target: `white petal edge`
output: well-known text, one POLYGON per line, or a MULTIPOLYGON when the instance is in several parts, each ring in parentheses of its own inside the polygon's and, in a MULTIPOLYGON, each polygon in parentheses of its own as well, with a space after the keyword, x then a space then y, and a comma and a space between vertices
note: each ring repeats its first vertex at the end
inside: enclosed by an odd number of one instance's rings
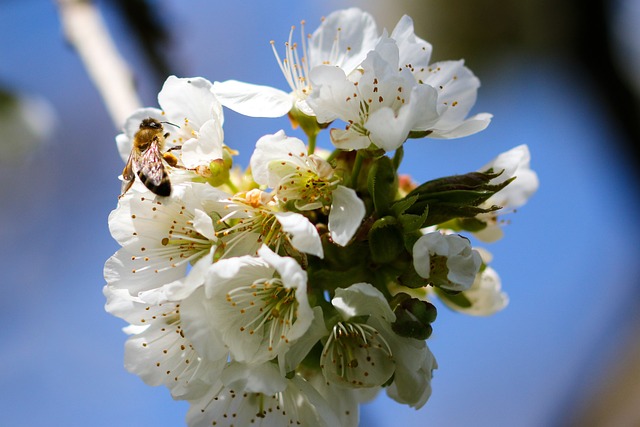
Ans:
POLYGON ((323 258, 323 250, 320 238, 316 228, 307 218, 300 214, 292 212, 281 212, 275 214, 284 231, 291 234, 291 244, 297 249, 303 252, 323 258))
POLYGON ((246 83, 234 80, 229 80, 222 82, 216 82, 213 84, 212 91, 218 98, 222 105, 245 116, 272 118, 284 116, 290 111, 293 106, 293 98, 291 94, 272 87, 246 83))
POLYGON ((365 214, 365 206, 361 199, 359 199, 355 191, 352 189, 339 185, 332 193, 333 198, 330 212, 328 225, 331 237, 334 242, 341 246, 346 246, 358 229, 365 214))

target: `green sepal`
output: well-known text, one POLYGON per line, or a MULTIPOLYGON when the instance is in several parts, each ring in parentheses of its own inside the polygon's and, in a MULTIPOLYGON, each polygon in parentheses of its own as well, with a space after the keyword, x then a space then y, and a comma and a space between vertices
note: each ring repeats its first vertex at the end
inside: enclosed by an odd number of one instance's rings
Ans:
POLYGON ((367 182, 367 188, 373 200, 375 209, 379 216, 387 215, 389 207, 396 197, 398 187, 396 170, 391 159, 385 155, 375 160, 372 164, 369 170, 367 182))
MULTIPOLYGON (((493 195, 508 185, 514 178, 509 179, 499 184, 490 184, 490 181, 499 176, 502 172, 494 173, 491 169, 485 172, 473 172, 463 175, 450 176, 426 182, 410 192, 405 198, 414 197, 418 198, 404 211, 409 214, 420 215, 428 208, 429 214, 422 227, 439 224, 457 218, 472 218, 479 214, 495 211, 502 208, 498 206, 493 206, 486 208, 479 206, 493 195)), ((403 198, 393 204, 401 202, 403 198)))
POLYGON ((465 296, 464 292, 455 292, 447 291, 441 288, 435 288, 435 291, 439 298, 446 300, 452 304, 457 306, 461 308, 470 308, 472 305, 471 301, 465 296))
POLYGON ((475 217, 470 218, 456 218, 443 223, 438 224, 438 227, 442 229, 446 229, 458 232, 462 231, 475 232, 481 231, 487 227, 487 223, 475 217))
POLYGON ((398 226, 398 222, 395 217, 387 216, 376 220, 368 233, 368 242, 372 260, 377 263, 387 263, 392 262, 397 259, 404 250, 404 241, 402 232, 398 226))
POLYGON ((300 127, 308 137, 315 136, 323 129, 327 128, 331 123, 318 123, 316 117, 307 115, 301 111, 294 105, 288 114, 288 115, 292 125, 293 129, 300 127))
POLYGON ((361 282, 372 283, 372 279, 373 273, 369 266, 369 252, 367 242, 352 241, 347 247, 342 247, 334 244, 328 240, 328 234, 322 237, 323 242, 324 260, 314 257, 309 257, 307 270, 308 278, 308 282, 312 290, 317 290, 328 291, 331 296, 336 288, 346 288, 355 283, 361 282))
POLYGON ((401 285, 412 289, 425 287, 430 284, 429 280, 422 277, 416 272, 412 263, 411 266, 404 271, 397 279, 401 285))
POLYGON ((429 135, 434 131, 430 130, 425 130, 423 131, 410 131, 408 137, 408 139, 418 139, 423 138, 429 135))
POLYGON ((398 216, 398 220, 400 223, 404 232, 408 234, 409 233, 413 233, 419 230, 423 227, 422 224, 424 224, 428 216, 429 208, 428 210, 428 206, 421 215, 407 214, 402 214, 398 216))
POLYGON ((413 196, 408 196, 393 203, 391 207, 391 211, 394 216, 398 217, 411 207, 418 199, 417 195, 413 196))
POLYGON ((396 321, 392 325, 392 329, 400 336, 424 340, 430 337, 432 330, 431 323, 434 322, 437 316, 437 310, 435 306, 429 302, 414 298, 405 293, 399 293, 394 296, 390 303, 396 317, 396 321))

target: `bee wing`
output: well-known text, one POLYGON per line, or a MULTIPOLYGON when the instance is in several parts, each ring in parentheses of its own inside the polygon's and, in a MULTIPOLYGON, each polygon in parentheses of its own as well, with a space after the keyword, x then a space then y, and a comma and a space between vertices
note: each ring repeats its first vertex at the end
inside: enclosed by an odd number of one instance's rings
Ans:
POLYGON ((121 188, 121 195, 123 195, 132 185, 135 178, 135 173, 134 169, 135 165, 139 162, 139 153, 137 150, 133 149, 130 154, 126 164, 122 172, 123 180, 121 188))
POLYGON ((137 173, 140 179, 147 188, 154 193, 161 196, 167 196, 171 193, 171 188, 169 179, 163 163, 163 159, 157 143, 152 142, 148 149, 141 153, 139 159, 136 163, 137 169, 137 173))

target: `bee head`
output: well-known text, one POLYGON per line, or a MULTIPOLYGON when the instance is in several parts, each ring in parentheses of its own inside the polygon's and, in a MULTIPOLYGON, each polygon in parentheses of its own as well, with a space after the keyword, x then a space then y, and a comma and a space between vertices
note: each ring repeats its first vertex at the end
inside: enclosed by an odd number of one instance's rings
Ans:
POLYGON ((162 130, 163 128, 162 123, 157 120, 153 118, 149 117, 150 118, 143 119, 139 127, 141 129, 151 129, 162 130))

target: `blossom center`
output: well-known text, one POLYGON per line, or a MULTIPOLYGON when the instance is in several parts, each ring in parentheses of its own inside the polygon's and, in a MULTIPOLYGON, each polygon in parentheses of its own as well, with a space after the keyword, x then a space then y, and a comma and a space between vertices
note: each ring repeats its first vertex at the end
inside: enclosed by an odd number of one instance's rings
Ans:
POLYGON ((240 331, 252 335, 259 331, 264 331, 268 338, 268 350, 272 351, 280 341, 288 343, 288 333, 296 318, 298 304, 295 298, 295 289, 287 289, 280 278, 256 279, 251 285, 235 288, 226 295, 227 302, 237 309, 240 315, 245 319, 240 327, 240 331))
POLYGON ((334 327, 324 348, 321 358, 321 367, 327 380, 338 383, 347 384, 351 387, 371 387, 381 385, 390 378, 394 371, 394 360, 389 344, 376 329, 366 324, 349 322, 339 322, 334 327))
MULTIPOLYGON (((132 214, 131 219, 134 224, 133 230, 143 230, 156 229, 160 235, 166 235, 159 241, 159 245, 153 247, 141 246, 136 254, 131 257, 132 261, 141 261, 150 264, 134 269, 134 273, 141 271, 152 265, 159 267, 151 262, 162 258, 167 266, 155 269, 155 273, 170 268, 174 268, 189 262, 194 262, 202 256, 209 252, 212 246, 218 243, 202 235, 194 226, 194 213, 183 205, 171 203, 168 204, 141 196, 139 205, 144 214, 132 214), (150 211, 151 215, 145 215, 143 211, 150 211)), ((133 235, 138 236, 137 231, 133 235)))

